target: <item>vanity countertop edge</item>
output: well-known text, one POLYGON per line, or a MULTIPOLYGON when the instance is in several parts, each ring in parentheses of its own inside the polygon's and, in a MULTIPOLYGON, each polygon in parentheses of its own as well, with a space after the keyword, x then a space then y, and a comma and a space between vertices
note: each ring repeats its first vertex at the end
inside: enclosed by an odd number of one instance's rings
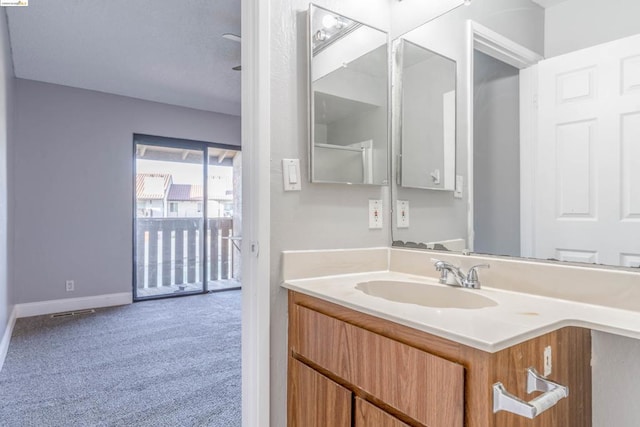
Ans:
POLYGON ((480 289, 460 289, 460 291, 476 293, 495 301, 498 305, 476 309, 436 308, 407 303, 395 302, 366 294, 356 289, 356 284, 372 281, 390 281, 424 283, 430 285, 438 284, 433 278, 384 270, 287 280, 280 284, 283 288, 327 301, 363 313, 387 320, 490 353, 494 353, 564 327, 578 327, 640 339, 640 312, 511 291, 484 286, 480 289))

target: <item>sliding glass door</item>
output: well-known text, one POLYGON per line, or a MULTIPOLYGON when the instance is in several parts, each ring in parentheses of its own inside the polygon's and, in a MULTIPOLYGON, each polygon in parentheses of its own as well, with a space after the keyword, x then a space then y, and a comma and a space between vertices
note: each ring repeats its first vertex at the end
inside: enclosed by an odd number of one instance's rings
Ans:
POLYGON ((209 147, 208 152, 208 170, 207 191, 208 195, 207 212, 207 224, 209 241, 208 252, 208 288, 211 292, 237 288, 240 287, 240 263, 241 223, 241 160, 239 152, 218 147, 209 147))
POLYGON ((134 298, 141 299, 192 293, 201 293, 205 291, 204 270, 204 222, 207 207, 203 204, 204 184, 204 148, 190 144, 173 142, 169 144, 160 145, 136 142, 135 179, 135 275, 134 298))
POLYGON ((133 292, 134 300, 150 299, 240 288, 240 234, 241 226, 240 203, 240 154, 236 147, 203 142, 134 134, 135 161, 134 172, 135 195, 134 230, 134 271, 133 292))

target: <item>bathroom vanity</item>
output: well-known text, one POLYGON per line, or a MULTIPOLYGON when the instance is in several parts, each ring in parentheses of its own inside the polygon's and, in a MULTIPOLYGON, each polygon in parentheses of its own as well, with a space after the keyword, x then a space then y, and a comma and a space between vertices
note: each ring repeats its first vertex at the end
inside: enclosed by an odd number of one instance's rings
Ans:
POLYGON ((295 292, 289 293, 289 426, 459 426, 478 427, 501 426, 564 426, 586 427, 591 425, 590 366, 590 332, 584 328, 567 327, 494 353, 486 352, 295 292), (554 351, 554 371, 550 378, 569 387, 569 396, 532 420, 503 411, 493 414, 493 394, 492 385, 500 381, 508 391, 524 400, 532 400, 532 395, 526 393, 526 369, 532 367, 543 373, 544 365, 544 349, 549 345, 554 351))
MULTIPOLYGON (((308 24, 309 122, 310 183, 389 185, 390 206, 383 209, 391 233, 392 249, 285 252, 282 280, 289 297, 288 418, 289 426, 592 426, 591 331, 640 339, 639 232, 640 204, 632 171, 640 170, 639 157, 628 155, 639 131, 637 68, 640 34, 615 34, 561 51, 551 49, 568 25, 580 25, 576 11, 589 8, 594 17, 605 11, 578 1, 565 1, 562 7, 541 6, 539 0, 457 2, 459 6, 406 32, 392 31, 393 40, 384 40, 387 34, 340 14, 311 5, 308 24), (431 256, 465 268, 490 262, 492 269, 480 271, 481 289, 452 291, 438 282, 431 256), (506 91, 501 85, 509 67, 511 105, 502 105, 506 91), (395 248, 432 250, 422 252, 395 248)), ((620 361, 613 375, 594 374, 594 424, 636 425, 637 411, 612 405, 618 396, 609 392, 623 380, 622 390, 638 390, 620 361)), ((632 2, 625 2, 617 18, 627 17, 632 2)), ((411 11, 406 1, 397 10, 411 11)), ((599 352, 595 333, 594 354, 599 352)))
MULTIPOLYGON (((557 299, 548 296, 556 282, 580 283, 580 273, 599 278, 597 272, 558 266, 493 259, 492 268, 479 274, 483 284, 480 289, 460 289, 439 284, 428 252, 382 248, 348 251, 288 252, 284 254, 284 284, 289 296, 288 393, 288 426, 462 426, 473 427, 566 426, 591 427, 591 329, 636 337, 640 336, 640 312, 630 307, 624 310, 605 298, 606 290, 597 290, 596 283, 582 282, 582 295, 589 292, 591 300, 574 301, 567 295, 557 299), (530 367, 538 372, 543 382, 548 380, 561 387, 531 391, 530 367), (511 281, 527 285, 530 289, 507 290, 511 281), (533 277, 541 278, 549 287, 527 283, 533 277), (513 397, 518 404, 514 406, 504 400, 505 396, 513 397), (511 279, 512 275, 523 277, 521 281, 511 279), (520 274, 528 270, 527 280, 520 274)), ((633 273, 621 271, 614 279, 619 286, 635 289, 633 273)), ((488 260, 469 256, 466 263, 452 257, 449 261, 467 266, 488 260)))

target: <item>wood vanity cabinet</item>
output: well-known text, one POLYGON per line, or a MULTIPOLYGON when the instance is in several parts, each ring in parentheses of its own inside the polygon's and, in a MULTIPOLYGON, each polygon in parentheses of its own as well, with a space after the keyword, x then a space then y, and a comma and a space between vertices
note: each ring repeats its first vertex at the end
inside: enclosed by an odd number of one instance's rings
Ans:
POLYGON ((591 427, 591 402, 590 331, 579 328, 564 328, 495 353, 489 353, 289 290, 288 427, 394 427, 413 426, 448 427, 591 427), (531 420, 505 412, 494 414, 492 385, 500 381, 511 394, 528 401, 537 395, 526 393, 526 368, 533 367, 543 373, 543 353, 546 346, 552 346, 553 370, 549 379, 569 387, 569 397, 561 400, 555 406, 531 420))

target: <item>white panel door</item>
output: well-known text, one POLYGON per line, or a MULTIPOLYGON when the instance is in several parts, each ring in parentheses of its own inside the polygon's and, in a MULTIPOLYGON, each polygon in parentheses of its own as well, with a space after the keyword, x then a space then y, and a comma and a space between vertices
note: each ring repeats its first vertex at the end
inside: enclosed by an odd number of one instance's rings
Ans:
POLYGON ((535 196, 534 257, 615 265, 638 266, 640 262, 640 35, 627 38, 545 60, 539 63, 538 140, 535 163, 536 192, 535 196))

